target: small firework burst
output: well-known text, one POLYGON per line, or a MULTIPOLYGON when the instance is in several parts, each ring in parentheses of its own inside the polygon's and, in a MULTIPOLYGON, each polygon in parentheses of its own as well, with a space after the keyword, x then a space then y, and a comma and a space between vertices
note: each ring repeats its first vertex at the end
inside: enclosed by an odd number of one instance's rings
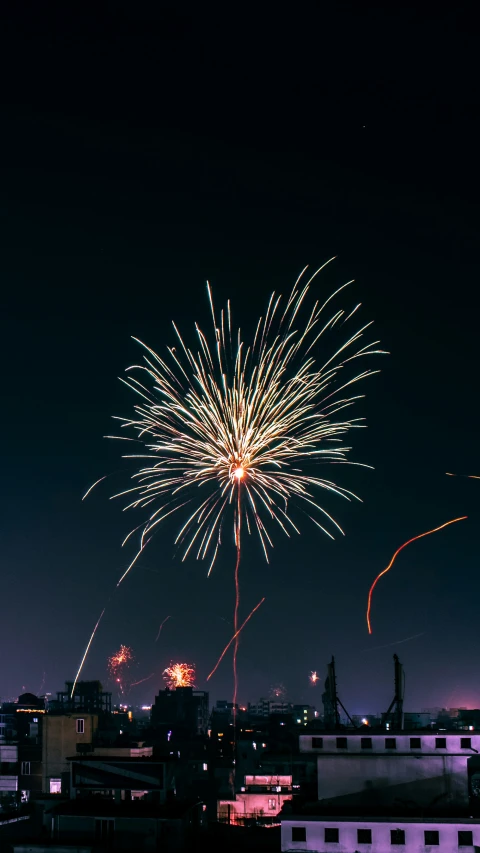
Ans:
POLYGON ((171 689, 175 689, 179 687, 193 687, 195 679, 195 666, 187 663, 178 663, 172 663, 163 671, 163 676, 167 685, 171 689))
POLYGON ((270 691, 270 696, 272 700, 276 701, 285 702, 287 698, 287 691, 285 687, 282 683, 280 683, 273 686, 270 691))
POLYGON ((318 682, 320 680, 317 672, 315 671, 311 671, 309 678, 311 685, 315 686, 318 682))
POLYGON ((131 648, 122 644, 118 650, 108 660, 108 669, 110 677, 116 684, 120 694, 124 695, 127 685, 126 675, 130 666, 134 660, 133 652, 131 648))

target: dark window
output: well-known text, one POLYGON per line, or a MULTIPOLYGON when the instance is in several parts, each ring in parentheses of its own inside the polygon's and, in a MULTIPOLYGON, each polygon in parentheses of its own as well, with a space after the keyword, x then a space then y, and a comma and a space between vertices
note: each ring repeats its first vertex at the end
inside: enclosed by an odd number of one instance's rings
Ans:
POLYGON ((312 737, 312 748, 323 748, 323 738, 321 737, 312 737))
POLYGON ((339 843, 339 832, 338 828, 325 828, 324 833, 324 841, 331 843, 339 843))
POLYGON ((361 740, 361 749, 372 749, 372 738, 368 737, 362 737, 361 740))
POLYGON ((471 738, 467 737, 463 738, 461 738, 461 744, 460 744, 462 749, 471 749, 471 738))
POLYGON ((391 832, 391 845, 405 845, 405 831, 401 829, 392 829, 391 832))
POLYGON ((22 762, 21 763, 21 775, 30 775, 31 773, 31 766, 29 761, 24 761, 22 762))
POLYGON ((425 838, 425 846, 432 845, 439 845, 439 831, 435 830, 425 830, 424 834, 425 838))
POLYGON ((413 749, 421 749, 421 738, 417 737, 411 737, 410 740, 410 748, 413 749))
POLYGON ((435 747, 439 749, 446 749, 446 738, 439 737, 435 739, 435 747))
POLYGON ((346 749, 347 747, 347 738, 345 737, 337 737, 336 740, 336 744, 337 748, 346 749))
POLYGON ((370 844, 372 843, 372 829, 357 829, 357 843, 370 844))
POLYGON ((472 831, 468 830, 458 831, 458 846, 460 847, 469 846, 473 846, 473 835, 472 831))
POLYGON ((114 836, 114 819, 95 819, 95 840, 100 842, 112 840, 114 836))
POLYGON ((292 842, 302 842, 306 841, 306 827, 292 827, 292 842))
POLYGON ((385 738, 385 748, 388 749, 396 749, 396 738, 385 738))

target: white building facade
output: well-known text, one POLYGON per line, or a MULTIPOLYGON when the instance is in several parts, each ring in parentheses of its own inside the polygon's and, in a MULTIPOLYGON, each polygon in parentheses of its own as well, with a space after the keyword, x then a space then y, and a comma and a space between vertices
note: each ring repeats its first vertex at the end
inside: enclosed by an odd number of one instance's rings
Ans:
POLYGON ((320 817, 289 816, 281 820, 281 853, 296 853, 296 851, 311 851, 317 853, 361 853, 392 853, 404 851, 408 853, 453 853, 472 853, 480 848, 480 821, 475 819, 452 820, 444 819, 429 821, 418 819, 387 818, 381 819, 320 817))
POLYGON ((318 799, 346 807, 367 805, 386 806, 402 803, 424 807, 444 807, 465 808, 469 802, 469 763, 479 764, 480 734, 446 733, 370 734, 365 730, 361 733, 301 735, 299 739, 300 752, 317 754, 318 799))

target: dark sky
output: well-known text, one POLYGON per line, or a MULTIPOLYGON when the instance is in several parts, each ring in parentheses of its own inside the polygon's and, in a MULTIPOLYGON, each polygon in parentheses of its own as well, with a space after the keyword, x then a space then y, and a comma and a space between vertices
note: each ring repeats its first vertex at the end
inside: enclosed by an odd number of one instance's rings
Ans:
MULTIPOLYGON (((87 17, 81 4, 23 6, 2 22, 3 93, 0 174, 2 313, 2 467, 0 551, 0 697, 16 696, 22 689, 55 691, 73 677, 91 630, 134 551, 119 548, 132 523, 105 485, 82 504, 83 491, 98 477, 122 467, 119 444, 101 438, 113 430, 111 415, 129 415, 134 400, 116 379, 139 355, 132 334, 159 350, 173 342, 172 318, 189 334, 194 320, 209 326, 204 280, 211 280, 217 305, 231 297, 238 322, 245 326, 260 315, 273 288, 286 293, 303 266, 339 256, 314 289, 320 296, 349 278, 357 280, 352 298, 362 302, 390 354, 357 411, 368 418, 368 429, 354 434, 354 458, 375 465, 375 471, 342 468, 341 483, 359 493, 365 503, 349 505, 333 497, 325 503, 348 534, 334 543, 304 524, 301 539, 278 539, 268 567, 255 543, 248 544, 242 568, 242 612, 245 616, 263 595, 267 600, 243 633, 239 660, 240 700, 254 700, 282 681, 292 699, 320 703, 321 688, 308 688, 307 675, 336 654, 340 694, 351 713, 384 710, 392 697, 392 654, 397 651, 407 670, 406 709, 440 705, 480 707, 478 609, 478 534, 480 481, 446 478, 445 471, 480 474, 478 453, 479 103, 476 32, 463 4, 419 14, 415 3, 343 3, 295 5, 263 15, 242 7, 196 5, 114 1, 98 5, 97 18, 87 17), (405 539, 464 513, 469 520, 410 546, 375 590, 373 637, 367 635, 364 612, 369 584, 405 539)), ((155 677, 130 693, 133 701, 150 701, 171 658, 196 662, 199 687, 231 635, 234 551, 226 544, 209 581, 203 564, 176 559, 173 542, 176 525, 167 523, 110 603, 83 674, 106 681, 106 659, 122 642, 134 647, 138 679, 155 671, 155 677), (156 645, 159 623, 171 614, 156 645)), ((226 659, 209 686, 213 699, 231 696, 231 662, 226 659)))

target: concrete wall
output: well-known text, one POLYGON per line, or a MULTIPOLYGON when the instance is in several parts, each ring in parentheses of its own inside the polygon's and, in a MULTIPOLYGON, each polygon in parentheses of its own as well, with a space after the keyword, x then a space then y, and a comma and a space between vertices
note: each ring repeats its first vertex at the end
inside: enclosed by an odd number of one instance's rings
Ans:
POLYGON ((319 754, 331 753, 335 754, 358 753, 364 755, 373 753, 388 754, 430 754, 435 755, 451 753, 455 754, 470 755, 480 752, 480 735, 469 732, 455 733, 442 732, 431 734, 416 731, 408 734, 398 734, 386 732, 381 735, 370 735, 368 729, 358 733, 345 732, 340 735, 347 739, 347 748, 337 748, 337 735, 318 733, 318 735, 299 735, 299 746, 300 752, 311 752, 319 754), (361 740, 370 736, 372 743, 372 748, 368 750, 362 749, 361 740), (446 749, 439 749, 436 743, 438 738, 446 738, 446 749), (386 748, 386 739, 395 739, 396 746, 394 750, 386 748), (411 748, 411 738, 420 738, 420 748, 411 748), (461 746, 461 740, 470 738, 471 748, 461 746), (320 738, 323 743, 322 747, 314 747, 313 743, 320 738))
POLYGON ((318 758, 318 800, 327 799, 341 805, 365 805, 372 804, 386 806, 401 801, 423 806, 465 806, 469 803, 467 756, 384 756, 378 755, 364 756, 360 755, 330 756, 326 755, 318 758))
POLYGON ((289 851, 315 851, 319 853, 351 853, 362 850, 372 853, 391 853, 396 850, 411 853, 452 853, 459 851, 472 852, 480 848, 480 824, 466 821, 462 823, 434 822, 424 823, 419 821, 395 823, 394 821, 360 821, 310 820, 302 821, 300 817, 296 820, 282 820, 281 835, 281 850, 285 853, 289 851), (473 847, 458 847, 458 834, 459 830, 471 830, 473 834, 473 847), (405 846, 392 845, 390 831, 399 828, 405 830, 405 846), (372 832, 372 844, 358 844, 357 833, 358 828, 369 828, 372 832), (437 830, 439 834, 439 845, 425 845, 425 830, 437 830), (325 827, 339 829, 339 843, 325 842, 325 827), (306 841, 292 841, 292 827, 304 827, 306 832, 306 841))
POLYGON ((50 778, 61 778, 69 773, 69 762, 65 759, 76 755, 77 749, 77 743, 84 744, 92 744, 94 732, 98 729, 98 715, 78 712, 64 715, 46 714, 43 721, 42 758, 43 765, 42 772, 42 791, 48 794, 50 789, 49 782, 50 778), (76 729, 76 719, 84 719, 84 734, 77 734, 76 729))
MULTIPOLYGON (((118 817, 107 819, 114 819, 114 836, 109 849, 116 851, 126 851, 137 850, 143 853, 153 853, 159 848, 163 850, 174 851, 182 849, 185 836, 185 827, 182 821, 178 820, 166 821, 153 818, 126 818, 118 817)), ((95 821, 100 818, 84 816, 60 815, 55 818, 55 835, 54 842, 59 843, 66 843, 70 840, 76 844, 83 845, 94 842, 95 836, 95 821)))
POLYGON ((418 733, 370 735, 368 730, 358 733, 300 735, 300 752, 317 754, 318 798, 331 800, 340 805, 388 805, 401 802, 425 806, 467 806, 469 801, 468 762, 480 747, 480 736, 468 732, 451 734, 442 732, 431 734, 418 733), (362 747, 362 740, 368 738, 368 748, 362 747))

